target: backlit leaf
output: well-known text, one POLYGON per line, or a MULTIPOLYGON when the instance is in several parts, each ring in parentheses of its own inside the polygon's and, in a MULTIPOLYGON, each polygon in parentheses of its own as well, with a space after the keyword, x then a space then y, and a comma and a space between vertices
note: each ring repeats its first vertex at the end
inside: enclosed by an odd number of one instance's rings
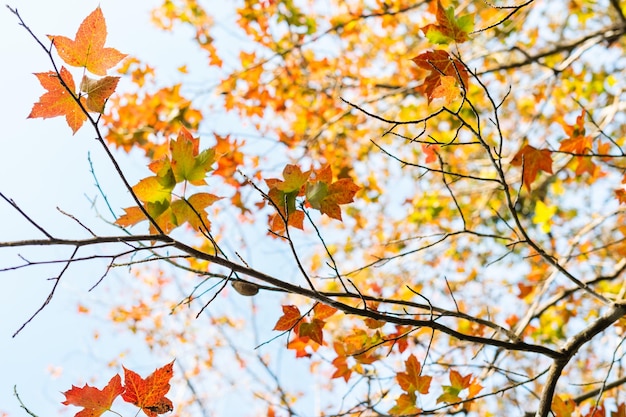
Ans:
POLYGON ((558 395, 555 395, 552 402, 552 411, 555 415, 555 417, 571 417, 576 408, 575 403, 571 399, 567 398, 565 400, 558 395))
MULTIPOLYGON (((67 122, 74 134, 88 118, 76 100, 72 95, 76 90, 74 81, 72 76, 65 67, 61 67, 60 73, 62 80, 70 91, 63 86, 59 77, 55 72, 51 71, 44 73, 35 73, 41 84, 48 91, 40 97, 39 102, 35 103, 28 118, 48 118, 60 116, 65 116, 67 122)), ((85 99, 81 97, 80 100, 86 107, 85 99)))
POLYGON ((401 372, 397 373, 396 378, 401 388, 408 393, 418 392, 422 394, 428 394, 432 377, 428 376, 421 376, 421 366, 420 364, 414 355, 410 355, 408 359, 405 362, 406 372, 401 372))
POLYGON ((440 94, 446 92, 446 88, 438 90, 436 89, 442 85, 442 77, 452 77, 459 90, 466 89, 469 83, 469 75, 463 64, 444 50, 426 51, 412 59, 419 67, 430 72, 421 85, 415 88, 426 96, 429 103, 436 98, 435 93, 440 94))
POLYGON ((172 202, 171 207, 172 212, 175 218, 175 225, 178 226, 188 223, 196 230, 202 231, 206 231, 210 230, 210 222, 207 217, 205 209, 222 198, 208 193, 198 193, 191 196, 187 200, 179 199, 172 202))
POLYGON ((308 337, 315 342, 321 345, 323 344, 323 329, 325 322, 316 318, 312 318, 311 322, 303 322, 299 327, 299 337, 308 337))
POLYGON ((540 170, 552 174, 552 160, 551 151, 544 149, 540 150, 530 145, 526 144, 514 157, 510 163, 514 166, 522 166, 523 174, 523 184, 530 192, 531 186, 540 170))
POLYGON ((115 90, 120 78, 121 77, 116 77, 108 76, 97 80, 89 78, 85 74, 81 83, 81 91, 87 94, 86 104, 88 109, 95 112, 103 113, 105 104, 108 99, 115 90))
POLYGON ((301 315, 299 310, 296 306, 292 305, 282 305, 283 315, 279 319, 273 329, 274 330, 283 331, 287 331, 292 329, 301 319, 301 315))
POLYGON ((120 376, 116 374, 102 390, 92 387, 87 384, 81 388, 74 386, 69 390, 63 393, 67 399, 61 404, 68 405, 73 405, 85 408, 74 415, 76 417, 98 417, 110 409, 113 402, 118 396, 124 392, 121 382, 120 376))
POLYGON ((79 67, 84 67, 93 74, 104 76, 107 70, 118 64, 126 55, 113 48, 104 47, 107 34, 106 23, 100 7, 97 7, 90 15, 85 18, 79 27, 74 40, 68 38, 64 36, 57 36, 47 35, 52 41, 60 57, 68 65, 79 67))
POLYGON ((444 9, 440 0, 438 0, 436 16, 437 24, 429 24, 421 29, 431 43, 440 44, 447 44, 451 42, 463 43, 469 39, 469 33, 474 29, 474 19, 473 15, 464 15, 457 19, 455 16, 455 10, 453 6, 444 9))
POLYGON ((165 396, 170 388, 169 382, 173 374, 173 361, 163 367, 157 369, 150 375, 144 379, 136 373, 128 369, 124 368, 124 374, 125 390, 122 397, 125 401, 133 404, 142 409, 148 417, 155 417, 159 414, 172 411, 173 407, 172 402, 165 396))
POLYGON ((410 416, 419 415, 422 410, 415 405, 417 401, 416 396, 414 392, 401 394, 396 400, 396 405, 388 411, 391 415, 404 416, 410 416))
POLYGON ((206 184, 204 179, 215 161, 215 152, 212 148, 199 153, 199 139, 192 136, 190 132, 182 127, 177 139, 170 142, 171 160, 172 169, 177 183, 184 181, 188 181, 195 185, 201 185, 206 184))

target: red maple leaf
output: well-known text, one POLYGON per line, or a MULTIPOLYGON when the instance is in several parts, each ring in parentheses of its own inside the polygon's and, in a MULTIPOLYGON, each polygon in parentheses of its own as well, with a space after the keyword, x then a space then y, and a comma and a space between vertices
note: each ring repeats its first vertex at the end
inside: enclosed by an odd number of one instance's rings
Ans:
MULTIPOLYGON (((28 118, 50 118, 60 116, 65 116, 67 122, 74 134, 81 127, 87 116, 72 94, 76 90, 73 78, 69 71, 65 67, 61 67, 60 76, 54 71, 33 74, 39 79, 41 85, 48 91, 40 97, 39 102, 35 103, 28 118)), ((84 107, 86 107, 85 99, 81 97, 80 100, 84 107)))
POLYGON ((74 405, 80 407, 85 407, 75 415, 75 417, 97 417, 109 410, 113 402, 118 396, 125 391, 121 384, 121 379, 119 375, 115 375, 102 390, 85 384, 85 386, 81 388, 74 386, 69 390, 63 393, 67 399, 61 404, 68 405, 74 405))
POLYGON ((444 50, 434 50, 425 52, 411 59, 421 68, 431 72, 424 80, 423 84, 417 87, 418 91, 423 93, 427 98, 429 103, 434 99, 439 97, 443 98, 450 96, 450 81, 448 78, 445 85, 441 88, 443 82, 442 77, 452 77, 459 89, 467 88, 469 81, 469 75, 463 64, 444 50))
POLYGON ((515 155, 511 162, 512 166, 522 166, 523 170, 523 183, 526 187, 528 191, 530 191, 531 185, 540 170, 552 174, 552 160, 551 151, 544 149, 539 149, 527 144, 515 155))
POLYGON ((124 368, 125 390, 122 397, 125 401, 133 404, 142 409, 148 417, 157 417, 157 415, 173 410, 172 402, 165 396, 170 388, 169 382, 173 374, 173 361, 163 367, 157 369, 150 375, 144 379, 136 373, 128 369, 124 368))
POLYGON ((53 42, 61 59, 69 65, 79 67, 84 67, 93 74, 105 76, 107 70, 118 64, 126 55, 113 48, 104 48, 107 34, 105 19, 99 6, 88 16, 83 21, 79 27, 74 40, 68 38, 64 36, 59 36, 47 35, 53 42))

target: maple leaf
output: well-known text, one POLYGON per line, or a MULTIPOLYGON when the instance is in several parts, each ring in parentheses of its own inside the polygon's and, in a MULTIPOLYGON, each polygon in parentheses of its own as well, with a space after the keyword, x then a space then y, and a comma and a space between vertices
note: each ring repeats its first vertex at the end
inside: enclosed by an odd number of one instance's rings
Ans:
POLYGON ((420 29, 431 43, 442 44, 447 44, 453 41, 458 43, 462 43, 469 40, 469 34, 474 28, 474 15, 465 15, 457 19, 454 15, 455 11, 453 5, 444 10, 440 0, 437 0, 437 7, 436 18, 437 24, 430 24, 420 29))
POLYGON ((307 183, 306 192, 306 199, 312 208, 316 209, 334 219, 342 221, 340 204, 347 204, 354 201, 354 196, 361 187, 357 186, 350 178, 343 178, 331 183, 332 177, 332 169, 328 166, 319 171, 316 176, 317 181, 307 183))
POLYGON ((274 233, 279 233, 285 230, 285 223, 282 218, 287 218, 287 224, 299 229, 303 229, 304 212, 296 209, 296 199, 302 192, 303 187, 309 178, 311 171, 303 171, 296 165, 286 165, 283 171, 283 180, 273 178, 265 180, 269 188, 268 196, 277 208, 282 216, 275 214, 270 217, 270 228, 274 233))
POLYGON ((410 393, 404 393, 399 396, 396 400, 396 405, 389 410, 390 415, 398 415, 402 416, 411 415, 418 415, 423 411, 419 408, 415 406, 417 401, 415 392, 410 393))
POLYGON ((61 404, 68 405, 73 405, 85 408, 74 415, 76 417, 97 417, 109 410, 113 402, 118 396, 124 392, 119 375, 115 375, 102 390, 92 387, 87 384, 81 388, 74 386, 69 390, 63 393, 67 399, 61 404))
MULTIPOLYGON (((289 214, 287 221, 287 225, 303 230, 303 224, 305 216, 304 212, 300 210, 295 210, 289 214)), ((278 214, 272 214, 269 219, 270 229, 273 233, 280 234, 285 231, 285 223, 282 216, 278 214)))
POLYGON ((455 403, 461 401, 459 394, 461 391, 471 386, 471 378, 472 374, 470 374, 463 376, 455 370, 451 370, 449 376, 451 385, 442 385, 443 393, 437 399, 437 403, 442 402, 451 403, 455 403))
POLYGON ((86 17, 80 25, 74 40, 61 36, 47 35, 52 41, 61 59, 69 65, 79 67, 84 67, 93 74, 102 76, 106 75, 106 71, 119 63, 126 55, 113 48, 104 48, 107 34, 106 23, 100 7, 97 7, 90 15, 86 17))
POLYGON ((439 145, 433 144, 422 144, 421 147, 426 156, 426 160, 424 161, 428 164, 429 163, 435 162, 437 159, 437 152, 440 148, 439 145))
POLYGON ((532 182, 535 180, 539 170, 552 174, 552 160, 551 151, 544 149, 540 150, 530 145, 526 144, 520 150, 513 158, 511 162, 512 166, 522 166, 523 172, 523 183, 526 187, 528 191, 530 191, 532 182))
POLYGON ((172 202, 171 207, 172 212, 175 217, 175 225, 181 225, 187 222, 196 230, 200 231, 201 230, 208 231, 210 228, 210 222, 207 217, 205 209, 222 198, 208 193, 198 193, 191 196, 187 199, 180 199, 172 202))
POLYGON ((272 330, 285 331, 290 330, 300 321, 302 317, 300 312, 297 306, 291 305, 283 305, 282 308, 284 314, 280 317, 275 326, 272 330))
POLYGON ((336 369, 331 378, 332 379, 339 378, 343 378, 345 382, 348 382, 353 371, 348 367, 347 360, 346 356, 339 356, 333 360, 332 364, 336 369))
POLYGON ((434 99, 441 97, 435 94, 449 94, 450 87, 437 90, 442 84, 442 78, 447 77, 452 77, 460 89, 466 89, 469 82, 469 75, 463 64, 444 50, 434 50, 425 52, 411 59, 421 68, 430 71, 430 74, 426 77, 421 85, 417 87, 417 90, 425 95, 429 103, 434 99))
POLYGON ((555 395, 553 399, 551 409, 554 413, 556 417, 571 417, 575 409, 575 402, 568 398, 564 400, 559 396, 555 395))
POLYGON ((157 414, 161 414, 173 410, 173 406, 171 401, 165 397, 170 388, 169 382, 173 374, 173 361, 168 364, 155 370, 151 375, 144 379, 134 372, 125 368, 124 369, 125 390, 121 397, 126 401, 133 404, 142 409, 148 417, 157 417, 157 414))
POLYGON ((139 181, 136 185, 132 187, 133 191, 139 200, 147 203, 168 202, 171 200, 171 194, 173 189, 173 185, 167 184, 163 184, 161 177, 155 176, 147 177, 139 181))
POLYGON ((321 345, 323 344, 323 328, 326 323, 322 320, 316 318, 312 318, 311 322, 303 322, 299 327, 299 337, 308 337, 315 342, 321 345))
POLYGON ((447 106, 457 98, 461 95, 461 89, 457 86, 455 77, 451 76, 444 76, 440 78, 440 82, 438 86, 433 90, 432 95, 433 99, 439 99, 442 106, 447 106))
POLYGON ((396 378, 401 388, 408 393, 413 393, 416 391, 422 394, 428 394, 432 377, 428 376, 421 376, 421 366, 414 355, 410 355, 408 359, 405 362, 406 372, 401 372, 396 375, 396 378))
MULTIPOLYGON (((304 338, 298 337, 288 343, 287 348, 291 350, 296 350, 296 358, 306 357, 310 357, 312 355, 305 349, 310 346, 308 337, 304 338)), ((315 350, 315 348, 312 349, 315 350)))
POLYGON ((562 140, 560 144, 559 150, 565 152, 569 152, 577 154, 584 154, 591 150, 592 144, 592 137, 578 136, 562 140))
POLYGON ((291 193, 295 191, 299 191, 301 188, 307 181, 310 177, 311 171, 305 171, 303 172, 299 166, 295 165, 287 164, 283 170, 283 174, 284 180, 280 180, 275 183, 275 188, 286 193, 291 193))
MULTIPOLYGON (((35 103, 28 118, 50 118, 64 115, 69 126, 75 134, 87 118, 87 116, 73 95, 75 88, 75 84, 72 75, 65 67, 61 67, 60 76, 54 71, 34 74, 38 79, 47 92, 40 97, 39 102, 35 103)), ((85 99, 81 97, 80 102, 86 107, 85 99)))
POLYGON ((81 83, 81 91, 88 95, 86 100, 87 108, 92 111, 103 114, 105 103, 115 90, 119 81, 120 77, 116 77, 108 76, 97 80, 87 77, 85 74, 81 83))
POLYGON ((133 207, 124 208, 125 213, 116 220, 114 224, 124 227, 132 226, 142 221, 147 220, 142 210, 139 207, 135 206, 133 207))
POLYGON ((334 307, 321 303, 317 302, 319 303, 316 303, 313 309, 314 313, 314 317, 318 319, 323 320, 330 317, 336 313, 337 309, 334 307))
POLYGON ((207 149, 199 153, 199 139, 193 137, 187 129, 182 128, 179 133, 177 140, 170 141, 171 161, 172 169, 176 183, 187 181, 195 185, 202 185, 206 184, 204 178, 211 169, 211 165, 215 162, 215 153, 214 149, 207 149))

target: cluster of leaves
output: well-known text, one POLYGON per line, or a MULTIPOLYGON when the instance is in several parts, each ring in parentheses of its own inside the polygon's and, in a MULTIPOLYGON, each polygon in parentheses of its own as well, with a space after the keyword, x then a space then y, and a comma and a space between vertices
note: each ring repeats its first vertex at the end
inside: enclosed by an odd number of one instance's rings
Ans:
MULTIPOLYGON (((150 93, 142 89, 154 70, 136 59, 128 60, 119 72, 130 75, 140 91, 112 97, 113 109, 102 118, 108 130, 106 141, 125 150, 140 149, 151 159, 151 175, 130 189, 138 206, 126 208, 115 224, 124 227, 148 220, 152 237, 161 239, 183 223, 219 248, 219 239, 208 235, 211 222, 206 209, 221 198, 205 191, 207 175, 217 175, 236 191, 230 199, 244 220, 257 221, 258 208, 270 207, 269 233, 289 242, 298 267, 310 283, 311 291, 219 257, 193 255, 227 268, 214 276, 227 282, 236 271, 265 281, 269 289, 237 280, 233 285, 242 294, 257 295, 260 288, 290 292, 316 302, 306 314, 290 300, 273 329, 290 334, 287 348, 316 365, 329 366, 334 380, 367 380, 366 399, 341 414, 386 413, 404 415, 441 412, 469 412, 485 405, 505 415, 513 404, 527 404, 540 397, 539 416, 606 415, 605 405, 614 401, 619 409, 612 416, 624 415, 624 406, 612 393, 583 412, 580 405, 588 396, 553 395, 556 382, 543 382, 540 369, 555 369, 582 386, 609 376, 616 361, 593 347, 579 349, 601 332, 619 349, 623 325, 612 326, 622 306, 611 300, 622 297, 626 250, 623 128, 597 122, 601 105, 619 107, 621 92, 607 94, 613 75, 572 67, 590 41, 600 39, 611 47, 626 32, 623 8, 611 2, 612 13, 593 23, 604 30, 582 35, 576 42, 552 45, 542 40, 533 25, 518 36, 531 15, 530 2, 511 7, 402 0, 346 3, 330 1, 337 11, 332 17, 292 0, 245 0, 236 23, 258 48, 239 54, 240 70, 226 70, 218 90, 224 108, 251 122, 257 130, 275 138, 290 157, 305 149, 307 162, 283 165, 282 179, 270 177, 243 148, 245 141, 215 134, 216 146, 200 151, 200 139, 192 137, 203 116, 182 94, 179 84, 150 93), (328 245, 317 228, 323 250, 306 264, 298 257, 290 227, 302 230, 310 208, 341 222, 346 215, 339 206, 352 203, 360 190, 359 203, 348 212, 354 226, 340 248, 341 232, 328 245), (607 375, 578 366, 565 371, 560 367, 576 354, 585 355, 581 363, 602 363, 607 375), (310 46, 323 38, 336 40, 342 52, 337 55, 310 46), (268 190, 247 187, 265 200, 250 204, 244 185, 264 180, 268 190), (533 67, 545 68, 552 84, 537 81, 533 67), (237 182, 236 173, 246 162, 256 171, 237 182), (504 398, 499 405, 478 402, 497 394, 504 398), (305 269, 322 278, 330 269, 333 280, 311 280, 305 269), (394 69, 392 76, 380 70, 384 62, 394 69), (424 359, 405 353, 423 349, 424 359), (406 38, 421 31, 425 39, 406 38), (582 92, 579 80, 591 79, 582 92), (467 374, 469 364, 482 370, 467 374), (488 379, 492 392, 482 393, 488 379), (377 383, 388 385, 372 394, 377 383), (580 332, 581 323, 592 327, 580 332)), ((106 30, 99 8, 82 23, 74 41, 52 37, 61 59, 105 78, 83 78, 79 91, 66 68, 37 75, 46 92, 29 117, 65 116, 74 133, 92 112, 101 113, 118 82, 105 74, 123 55, 104 46, 106 30)), ((197 2, 166 2, 152 15, 158 26, 170 31, 176 22, 193 26, 196 41, 214 68, 224 68, 211 37, 212 18, 197 2)), ((572 1, 570 6, 582 29, 602 11, 586 2, 572 1)), ((158 324, 146 332, 146 340, 167 339, 167 330, 158 324)), ((204 276, 208 268, 197 258, 184 267, 204 276)), ((290 401, 282 388, 274 401, 293 414, 290 401)), ((149 320, 151 309, 136 308, 134 321, 149 320)), ((151 287, 155 301, 162 296, 163 281, 151 287)), ((565 22, 562 33, 577 34, 565 22)), ((195 369, 213 370, 212 361, 195 369)), ((215 323, 231 323, 231 317, 221 317, 215 323)), ((198 352, 205 347, 197 338, 198 352)))
POLYGON ((206 185, 205 177, 212 171, 216 156, 214 149, 199 150, 199 138, 194 138, 184 127, 180 132, 178 138, 170 141, 169 148, 170 154, 151 163, 148 167, 155 175, 143 179, 131 189, 144 206, 126 208, 124 215, 117 219, 116 224, 124 227, 133 225, 145 220, 151 219, 150 232, 157 233, 157 227, 164 233, 168 233, 175 228, 187 223, 196 231, 208 233, 210 229, 210 223, 206 214, 206 208, 221 198, 210 193, 200 192, 184 197, 188 184, 196 186, 206 185), (183 184, 183 196, 173 199, 176 184, 183 184))
POLYGON ((173 362, 157 369, 144 379, 138 374, 131 370, 124 368, 124 385, 119 374, 114 375, 102 390, 85 384, 82 388, 74 386, 69 390, 63 393, 67 399, 62 404, 83 407, 81 411, 75 414, 75 417, 97 417, 110 410, 114 401, 120 396, 126 402, 135 405, 149 417, 155 417, 159 414, 163 414, 173 410, 173 403, 165 396, 170 388, 170 380, 173 375, 173 362))
POLYGON ((287 348, 296 351, 296 357, 310 357, 311 355, 306 348, 310 347, 314 352, 319 346, 324 344, 323 330, 327 319, 334 315, 338 311, 334 308, 321 303, 316 303, 312 309, 313 315, 311 319, 301 314, 299 308, 293 305, 286 305, 282 306, 283 314, 276 323, 273 330, 294 332, 295 337, 288 342, 287 348))
POLYGON ((34 106, 28 118, 47 118, 63 116, 74 133, 81 127, 88 117, 88 112, 103 113, 105 104, 117 87, 119 77, 106 76, 107 71, 117 65, 126 55, 113 48, 104 47, 107 33, 105 20, 99 7, 83 20, 73 40, 63 36, 56 36, 48 35, 60 58, 68 65, 76 67, 81 67, 95 75, 103 77, 95 79, 84 74, 77 91, 73 75, 63 66, 58 70, 35 74, 41 84, 47 91, 34 106))
MULTIPOLYGON (((422 374, 422 369, 420 364, 414 355, 410 355, 405 362, 406 372, 399 372, 396 376, 398 383, 405 393, 401 394, 396 401, 396 405, 389 411, 392 415, 417 415, 423 411, 416 406, 417 400, 416 393, 424 394, 428 395, 433 377, 422 374)), ((463 376, 453 369, 449 373, 450 385, 442 385, 443 392, 437 399, 437 403, 442 402, 452 404, 462 403, 464 399, 459 396, 461 392, 467 389, 467 399, 473 399, 483 388, 470 374, 463 376)), ((464 404, 464 411, 469 412, 471 405, 469 402, 464 404)))
POLYGON ((287 165, 283 171, 283 180, 273 178, 265 180, 269 190, 267 195, 273 206, 277 208, 277 213, 270 216, 270 230, 275 233, 282 233, 288 225, 302 230, 305 216, 304 212, 296 208, 296 197, 305 196, 306 205, 323 213, 334 219, 342 220, 340 205, 354 202, 354 196, 360 188, 349 178, 342 178, 333 182, 332 168, 328 165, 318 170, 302 171, 298 165, 287 165))

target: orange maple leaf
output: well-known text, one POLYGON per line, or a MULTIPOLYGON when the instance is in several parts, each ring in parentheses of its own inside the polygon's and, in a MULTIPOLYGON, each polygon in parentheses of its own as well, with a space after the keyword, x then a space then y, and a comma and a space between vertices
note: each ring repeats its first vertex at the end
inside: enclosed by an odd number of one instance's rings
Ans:
POLYGON ((85 408, 74 415, 76 417, 97 417, 109 410, 113 402, 118 396, 124 392, 119 375, 115 375, 102 390, 92 387, 87 384, 81 388, 74 386, 69 390, 63 393, 67 399, 61 404, 68 405, 73 405, 85 408))
POLYGON ((310 357, 311 355, 307 349, 307 347, 311 347, 314 352, 317 347, 309 345, 310 338, 306 337, 302 338, 297 336, 296 338, 289 342, 287 346, 287 349, 296 351, 296 358, 306 357, 310 357))
POLYGON ((331 306, 321 303, 316 303, 313 310, 314 312, 314 317, 318 319, 323 320, 333 315, 337 312, 337 309, 331 306))
MULTIPOLYGON (((421 68, 431 72, 424 80, 423 84, 417 87, 417 90, 425 95, 429 103, 434 99, 440 97, 444 94, 449 93, 450 88, 445 86, 443 89, 437 89, 442 85, 444 77, 452 77, 459 89, 467 88, 469 81, 469 75, 463 64, 444 50, 434 50, 425 52, 411 59, 421 68)), ((445 81, 449 85, 451 80, 445 81)))
POLYGON ((444 76, 440 78, 440 84, 433 90, 432 94, 432 98, 441 100, 442 105, 447 106, 453 101, 460 96, 461 92, 460 88, 456 84, 455 77, 451 76, 444 76))
POLYGON ((121 397, 126 401, 133 404, 142 409, 148 417, 157 417, 157 415, 173 410, 172 402, 165 396, 170 388, 169 382, 173 374, 173 366, 174 360, 163 367, 157 369, 145 379, 141 378, 138 374, 128 369, 124 368, 125 390, 121 397))
POLYGON ((285 331, 290 330, 300 321, 302 317, 298 308, 298 307, 291 305, 283 305, 282 308, 284 314, 280 317, 275 326, 272 330, 285 331))
POLYGON ((118 64, 126 55, 113 48, 104 48, 107 34, 106 23, 100 7, 97 7, 90 15, 85 18, 79 27, 74 40, 61 36, 47 35, 53 42, 61 59, 69 65, 79 67, 84 67, 93 74, 105 76, 107 70, 118 64))
MULTIPOLYGON (((34 74, 38 79, 47 92, 40 97, 39 102, 35 103, 28 118, 50 118, 60 116, 65 116, 67 122, 74 135, 88 117, 78 103, 76 97, 72 95, 75 90, 75 84, 72 75, 65 67, 61 67, 60 76, 54 71, 34 74)), ((86 107, 85 99, 81 97, 80 102, 86 107)))
POLYGON ((551 151, 544 149, 539 149, 527 144, 515 155, 511 162, 513 166, 523 166, 523 183, 526 187, 528 191, 530 191, 531 185, 540 170, 552 174, 552 160, 551 151))
POLYGON ((557 417, 568 417, 572 416, 573 412, 574 412, 576 407, 574 401, 568 398, 564 400, 559 396, 555 395, 552 402, 552 406, 551 410, 555 415, 557 417))
POLYGON ((352 373, 352 369, 348 365, 346 356, 338 356, 332 361, 332 365, 335 366, 336 370, 331 377, 331 379, 339 378, 343 378, 347 382, 348 382, 352 373))
POLYGON ((426 156, 425 162, 428 164, 436 161, 437 159, 437 153, 440 149, 439 145, 435 144, 427 144, 423 143, 421 146, 423 151, 426 156))
POLYGON ((414 355, 410 355, 408 359, 405 362, 406 372, 401 372, 396 375, 396 378, 401 388, 408 393, 413 393, 416 391, 422 394, 428 394, 432 377, 428 376, 421 376, 421 366, 414 355))

